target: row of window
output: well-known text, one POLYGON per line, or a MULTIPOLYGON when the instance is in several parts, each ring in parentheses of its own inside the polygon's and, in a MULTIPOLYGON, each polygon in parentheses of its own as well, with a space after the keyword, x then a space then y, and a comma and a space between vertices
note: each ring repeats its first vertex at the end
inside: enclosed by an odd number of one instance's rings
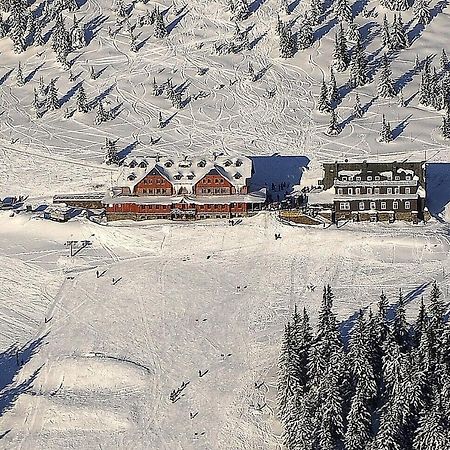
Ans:
POLYGON ((351 195, 356 194, 354 195, 367 194, 378 194, 383 193, 388 194, 411 194, 411 187, 405 187, 402 193, 400 187, 387 187, 385 192, 381 192, 381 188, 377 187, 373 188, 372 187, 362 188, 346 188, 348 189, 338 188, 337 191, 337 195, 351 195))
POLYGON ((197 190, 197 193, 206 194, 212 194, 210 193, 219 194, 229 194, 230 192, 230 188, 224 188, 220 187, 222 188, 202 188, 197 190))
POLYGON ((150 189, 144 188, 140 191, 144 194, 156 195, 161 194, 166 195, 170 195, 172 194, 172 190, 169 188, 166 189, 162 188, 150 189))
MULTIPOLYGON (((351 209, 350 204, 350 202, 341 202, 340 205, 340 210, 349 210, 351 209)), ((404 205, 405 210, 407 210, 411 209, 411 205, 410 201, 406 201, 405 200, 404 205)), ((393 210, 397 210, 399 207, 399 202, 395 200, 392 204, 392 206, 393 210)), ((376 202, 371 201, 369 209, 373 210, 377 210, 376 202)), ((382 201, 381 203, 380 201, 380 209, 383 210, 387 210, 387 203, 382 201)), ((358 206, 359 210, 365 210, 365 202, 359 202, 358 206)))
MULTIPOLYGON (((358 181, 362 181, 362 177, 360 176, 355 176, 357 177, 342 175, 339 179, 343 181, 354 181, 352 180, 358 181)), ((382 180, 380 176, 376 176, 372 177, 373 176, 368 176, 363 180, 366 181, 371 181, 373 180, 378 181, 382 180)), ((400 175, 395 175, 394 180, 396 181, 400 181, 401 179, 400 175)), ((405 179, 407 180, 411 180, 412 179, 411 175, 406 175, 405 179)))

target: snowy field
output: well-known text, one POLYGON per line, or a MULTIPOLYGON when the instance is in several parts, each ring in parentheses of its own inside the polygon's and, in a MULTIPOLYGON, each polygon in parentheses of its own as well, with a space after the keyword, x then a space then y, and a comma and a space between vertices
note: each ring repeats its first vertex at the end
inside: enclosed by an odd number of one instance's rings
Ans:
POLYGON ((79 221, 59 225, 21 216, 0 215, 0 240, 2 259, 2 286, 6 286, 7 309, 2 307, 0 329, 2 349, 16 343, 26 345, 17 358, 25 363, 18 373, 15 350, 2 355, 2 377, 16 377, 2 398, 2 448, 34 449, 38 448, 247 449, 277 449, 280 427, 274 416, 276 362, 283 326, 295 303, 308 306, 315 322, 323 285, 330 282, 336 294, 336 307, 343 331, 348 330, 360 309, 374 304, 383 288, 393 302, 400 287, 409 303, 408 312, 412 318, 421 295, 428 295, 430 281, 437 279, 444 292, 448 294, 449 249, 448 227, 435 223, 414 227, 414 235, 408 225, 357 224, 327 229, 283 226, 270 215, 263 213, 231 228, 225 221, 211 221, 192 224, 131 224, 103 227, 79 221), (92 245, 70 259, 65 240, 91 239, 92 245), (174 404, 168 396, 184 382, 190 382, 174 404), (283 239, 275 240, 274 233, 281 233, 283 239), (23 316, 17 321, 17 310, 23 316))

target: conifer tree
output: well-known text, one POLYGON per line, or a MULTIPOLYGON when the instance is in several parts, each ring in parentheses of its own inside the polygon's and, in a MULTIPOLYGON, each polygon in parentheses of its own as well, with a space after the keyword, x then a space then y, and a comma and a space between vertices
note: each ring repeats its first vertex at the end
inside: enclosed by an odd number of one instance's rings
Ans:
POLYGON ((364 111, 361 105, 359 96, 357 93, 355 96, 355 103, 353 107, 353 113, 356 118, 362 118, 364 114, 364 111))
POLYGON ((55 84, 55 80, 52 80, 49 85, 47 91, 46 104, 48 109, 53 111, 54 110, 59 109, 60 106, 59 102, 57 89, 55 84))
POLYGON ((366 57, 365 57, 362 46, 360 41, 358 40, 353 51, 350 64, 350 82, 353 87, 363 86, 368 82, 367 65, 366 57))
POLYGON ((340 72, 345 71, 348 67, 350 61, 349 58, 346 39, 342 24, 341 22, 338 32, 335 36, 335 44, 333 56, 333 64, 335 69, 340 72))
POLYGON ((352 12, 347 0, 336 0, 335 4, 334 5, 334 12, 339 19, 348 22, 352 22, 352 12))
POLYGON ((358 27, 356 23, 350 23, 347 29, 346 34, 347 40, 350 42, 356 43, 360 39, 360 35, 358 27))
POLYGON ((0 38, 3 38, 7 36, 8 28, 7 29, 7 25, 3 20, 3 18, 0 14, 0 38))
POLYGON ((21 87, 24 86, 25 82, 23 76, 23 74, 20 61, 19 61, 16 74, 16 78, 17 86, 21 87))
POLYGON ((182 109, 183 107, 182 93, 178 91, 176 92, 174 92, 174 94, 172 98, 172 106, 176 108, 177 109, 182 109))
POLYGON ((391 48, 394 50, 398 50, 405 49, 408 45, 408 41, 406 33, 404 27, 401 14, 399 12, 398 16, 394 14, 394 18, 392 27, 391 38, 391 44, 392 42, 391 48))
POLYGON ((335 109, 332 109, 330 113, 330 121, 329 126, 327 130, 327 134, 333 136, 340 134, 342 130, 340 126, 337 122, 337 117, 335 109))
POLYGON ((310 10, 309 21, 312 26, 315 26, 320 24, 322 19, 323 9, 323 1, 321 0, 311 0, 310 5, 310 10))
POLYGON ((163 128, 166 126, 166 123, 163 119, 162 114, 163 113, 159 112, 158 117, 158 127, 162 129, 163 128))
POLYGON ((424 333, 428 324, 428 314, 424 302, 423 298, 422 296, 418 315, 413 327, 414 335, 414 346, 418 348, 421 338, 422 334, 424 333))
POLYGON ((38 92, 41 97, 43 97, 46 95, 47 91, 47 89, 44 83, 44 80, 42 76, 40 76, 39 81, 39 83, 38 92))
POLYGON ((429 24, 431 20, 431 16, 429 6, 429 0, 416 0, 414 3, 414 16, 418 23, 423 24, 421 25, 425 26, 429 24))
POLYGON ((424 106, 428 106, 431 104, 432 88, 432 77, 430 69, 430 60, 427 58, 425 62, 421 77, 421 83, 419 89, 419 103, 424 106))
POLYGON ((406 320, 406 316, 404 299, 401 289, 399 292, 399 296, 395 311, 395 314, 393 324, 393 331, 396 341, 401 348, 407 348, 409 341, 409 333, 408 331, 409 327, 406 320))
POLYGON ((97 107, 97 111, 94 123, 97 125, 101 124, 103 122, 107 121, 109 117, 107 112, 105 111, 102 100, 99 100, 98 103, 97 107))
POLYGON ((297 44, 295 38, 290 31, 290 37, 288 37, 290 44, 289 44, 295 54, 296 46, 301 50, 308 48, 312 45, 314 39, 313 32, 309 19, 305 15, 302 26, 298 33, 297 44))
POLYGON ((378 94, 383 98, 392 98, 395 96, 395 92, 392 80, 391 79, 391 75, 392 73, 390 69, 388 60, 386 54, 384 54, 382 60, 382 65, 379 78, 378 87, 378 94))
POLYGON ((281 28, 279 38, 280 36, 280 56, 283 58, 290 58, 294 56, 297 50, 297 43, 295 38, 292 34, 291 26, 287 24, 283 24, 281 28))
POLYGON ((318 111, 325 113, 327 113, 331 112, 331 106, 329 101, 329 97, 328 90, 324 79, 322 82, 320 94, 317 107, 318 111))
POLYGON ((440 58, 440 65, 441 71, 445 72, 448 68, 449 67, 449 63, 447 55, 445 49, 442 49, 441 55, 440 58))
POLYGON ((391 36, 390 31, 389 23, 386 14, 385 14, 383 19, 382 34, 382 40, 383 46, 389 48, 389 50, 392 46, 391 36))
POLYGON ((43 25, 41 21, 37 21, 34 34, 34 44, 38 46, 43 46, 45 43, 43 33, 43 25))
POLYGON ((116 148, 116 144, 117 140, 112 140, 108 138, 106 138, 106 142, 105 147, 106 148, 105 163, 108 165, 114 164, 118 165, 120 161, 118 153, 116 148))
POLYGON ((435 403, 431 408, 425 408, 420 415, 419 424, 415 434, 413 445, 413 450, 447 449, 450 447, 450 443, 448 429, 445 425, 445 423, 441 408, 438 402, 436 400, 435 403))
POLYGON ((450 112, 449 108, 446 109, 446 113, 443 117, 442 125, 441 127, 442 135, 444 139, 450 139, 450 112))
POLYGON ((334 72, 332 66, 330 69, 330 80, 328 92, 329 96, 329 99, 331 103, 336 103, 339 99, 339 95, 338 91, 335 77, 334 72))
POLYGON ((229 5, 230 11, 234 19, 240 21, 244 20, 249 16, 250 12, 249 6, 247 0, 229 0, 229 5))
POLYGON ((344 441, 346 450, 364 450, 367 444, 370 440, 372 436, 370 431, 371 427, 371 415, 367 405, 367 400, 363 398, 358 389, 352 398, 351 403, 350 410, 347 417, 348 423, 344 441))
POLYGON ((137 53, 138 50, 136 42, 136 39, 132 31, 130 34, 130 51, 134 53, 137 53))
POLYGON ((39 99, 37 90, 34 87, 33 106, 33 110, 34 108, 36 118, 38 119, 42 117, 41 107, 41 103, 39 99))
POLYGON ((289 6, 289 1, 287 0, 280 0, 280 6, 281 12, 285 14, 290 15, 291 13, 289 6))
POLYGON ((401 107, 405 107, 406 105, 404 98, 403 92, 404 91, 400 88, 397 95, 398 99, 398 106, 401 107))
POLYGON ((164 23, 164 19, 162 13, 157 9, 155 17, 154 28, 154 36, 157 38, 163 38, 167 36, 168 34, 166 27, 164 23))
POLYGON ((86 113, 90 110, 89 109, 87 102, 87 98, 83 85, 81 84, 78 90, 76 101, 77 111, 79 112, 86 113))
POLYGON ((379 142, 390 143, 393 139, 391 130, 390 123, 385 120, 385 116, 383 114, 382 121, 382 125, 379 142))

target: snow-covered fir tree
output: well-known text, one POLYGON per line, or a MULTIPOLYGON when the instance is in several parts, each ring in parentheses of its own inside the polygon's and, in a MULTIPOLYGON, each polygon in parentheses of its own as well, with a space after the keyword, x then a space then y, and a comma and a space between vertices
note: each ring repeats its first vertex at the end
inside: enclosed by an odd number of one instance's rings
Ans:
POLYGON ((18 66, 16 72, 16 80, 17 86, 21 87, 24 86, 25 83, 22 70, 21 63, 19 60, 18 66))
POLYGON ((99 100, 97 106, 97 110, 95 119, 94 124, 98 125, 109 120, 109 115, 104 108, 102 100, 99 100))
POLYGON ((182 92, 178 91, 175 91, 172 97, 172 106, 176 108, 177 109, 182 109, 183 107, 182 92))
POLYGON ((257 75, 251 62, 248 63, 247 75, 247 79, 252 82, 256 81, 257 77, 257 75))
POLYGON ((447 55, 445 49, 442 49, 441 55, 440 58, 440 68, 442 72, 444 72, 448 70, 449 66, 448 56, 447 55))
POLYGON ((322 83, 319 97, 317 106, 317 110, 323 113, 327 113, 331 112, 330 98, 325 80, 323 80, 322 83))
POLYGON ((162 114, 160 111, 158 114, 158 128, 162 128, 161 129, 165 127, 166 125, 166 121, 163 119, 162 114))
POLYGON ((406 105, 404 98, 403 91, 404 90, 400 89, 399 90, 397 94, 398 101, 397 105, 400 107, 405 107, 406 105))
POLYGON ((421 76, 421 81, 419 89, 419 104, 424 106, 428 106, 431 104, 432 88, 432 78, 430 60, 431 59, 427 58, 424 65, 421 76))
POLYGON ((344 71, 348 68, 350 61, 346 38, 343 27, 341 22, 338 32, 335 36, 335 43, 333 57, 333 65, 336 70, 340 72, 344 71))
POLYGON ((60 105, 58 97, 58 92, 56 86, 56 82, 57 81, 53 80, 49 83, 48 89, 47 87, 46 102, 47 109, 52 111, 60 108, 60 105))
POLYGON ((295 37, 291 35, 290 40, 291 44, 289 45, 293 48, 296 48, 296 45, 301 50, 307 49, 312 45, 314 38, 313 30, 309 20, 305 14, 302 26, 298 32, 297 45, 295 44, 295 37))
POLYGON ((280 56, 283 58, 290 58, 294 56, 297 50, 297 41, 296 36, 292 34, 292 30, 290 24, 282 24, 279 34, 279 46, 280 56))
POLYGON ((432 407, 424 408, 420 416, 418 427, 415 433, 413 444, 413 450, 447 449, 450 448, 450 440, 448 431, 440 402, 437 398, 434 400, 432 407))
POLYGON ((391 77, 392 73, 390 69, 389 62, 385 53, 382 58, 382 63, 378 83, 378 93, 380 97, 385 98, 393 98, 395 95, 395 91, 393 83, 391 77))
POLYGON ((310 0, 309 14, 308 17, 309 23, 313 26, 319 25, 321 23, 322 19, 323 11, 324 7, 323 4, 323 0, 310 0))
POLYGON ((86 43, 85 38, 85 33, 84 26, 82 26, 80 22, 76 17, 75 14, 73 18, 73 23, 72 27, 70 31, 70 35, 71 47, 74 49, 80 49, 84 47, 85 47, 86 43))
POLYGON ((414 5, 414 16, 418 23, 422 24, 424 26, 428 25, 430 23, 431 19, 431 15, 429 5, 429 0, 415 0, 414 5))
POLYGON ((354 87, 362 86, 368 83, 369 80, 367 72, 367 61, 360 41, 359 39, 353 50, 350 63, 350 84, 354 87))
POLYGON ((385 14, 383 19, 382 32, 382 40, 383 46, 390 49, 392 46, 391 36, 390 27, 386 14, 385 14))
POLYGON ((46 43, 45 42, 43 34, 43 25, 42 21, 38 20, 36 23, 36 25, 34 35, 34 44, 38 46, 42 46, 46 43))
POLYGON ((284 14, 290 15, 291 13, 291 11, 289 5, 289 0, 280 0, 280 11, 284 14))
POLYGON ((105 148, 106 150, 105 161, 104 159, 105 164, 110 165, 114 164, 118 165, 120 163, 120 159, 117 150, 116 146, 117 140, 113 140, 108 138, 106 138, 105 148))
POLYGON ((448 107, 446 110, 446 114, 443 116, 441 128, 442 135, 444 139, 450 139, 450 113, 448 107))
POLYGON ((388 7, 388 8, 395 11, 405 11, 410 8, 409 0, 390 0, 386 3, 388 7))
POLYGON ((2 15, 0 15, 0 38, 3 38, 7 36, 8 29, 7 25, 4 21, 2 15))
POLYGON ((408 47, 408 39, 400 12, 398 15, 394 14, 394 16, 391 33, 391 49, 395 50, 399 50, 404 49, 408 47))
POLYGON ((247 0, 228 0, 227 3, 233 20, 240 21, 244 20, 249 16, 250 12, 249 6, 247 0))
POLYGON ((355 102, 353 108, 353 115, 357 118, 362 118, 364 114, 364 111, 362 107, 360 102, 360 98, 358 94, 356 94, 355 97, 355 102))
POLYGON ((379 141, 381 142, 388 143, 392 141, 393 139, 390 123, 386 121, 384 114, 382 117, 382 127, 381 129, 379 141))
POLYGON ((137 53, 138 49, 137 46, 136 39, 132 31, 130 33, 130 51, 134 53, 137 53))
POLYGON ((330 104, 331 103, 336 103, 339 99, 339 93, 337 87, 336 79, 334 73, 332 66, 330 69, 330 79, 328 91, 330 104))
POLYGON ((41 102, 39 99, 39 96, 36 88, 34 88, 33 94, 33 108, 35 113, 35 117, 38 119, 42 117, 41 102))
POLYGON ((335 109, 332 109, 330 113, 330 120, 328 128, 326 133, 331 136, 335 136, 341 133, 342 130, 340 126, 337 122, 337 117, 335 109))
POLYGON ((83 84, 80 84, 79 88, 78 89, 76 100, 76 104, 77 110, 78 112, 87 113, 89 110, 88 101, 87 103, 87 98, 83 84))
POLYGON ((348 26, 346 33, 347 40, 352 43, 357 43, 360 38, 359 29, 357 24, 355 23, 350 23, 348 26))
POLYGON ((161 12, 157 9, 155 17, 154 28, 154 33, 153 33, 156 38, 163 38, 167 36, 168 32, 165 25, 163 16, 161 12))
POLYGON ((352 22, 352 12, 347 0, 336 0, 334 4, 334 12, 339 19, 348 22, 352 22))

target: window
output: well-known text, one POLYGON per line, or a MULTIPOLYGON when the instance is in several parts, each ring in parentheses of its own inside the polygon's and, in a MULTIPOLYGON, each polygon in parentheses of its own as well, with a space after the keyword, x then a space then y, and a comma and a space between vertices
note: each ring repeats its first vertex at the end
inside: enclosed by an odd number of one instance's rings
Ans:
POLYGON ((350 203, 348 202, 343 202, 341 203, 340 204, 340 209, 343 210, 350 210, 350 203))
POLYGON ((411 188, 407 187, 405 189, 405 194, 410 194, 410 189, 411 188))
POLYGON ((339 194, 337 195, 342 195, 343 193, 343 189, 342 188, 338 188, 337 193, 339 194))
POLYGON ((382 210, 386 210, 386 202, 381 202, 381 208, 382 210))
POLYGON ((356 179, 356 181, 361 181, 361 177, 359 176, 357 176, 356 179))
POLYGON ((367 188, 367 194, 372 194, 372 188, 367 188))
POLYGON ((359 210, 364 210, 364 206, 365 208, 364 202, 359 202, 359 210))
POLYGON ((405 201, 405 209, 408 210, 410 209, 410 203, 409 201, 405 201))
POLYGON ((370 202, 370 209, 375 210, 376 208, 376 202, 370 202))
POLYGON ((399 187, 395 187, 394 189, 394 193, 397 194, 401 193, 400 192, 400 188, 399 187))
POLYGON ((347 176, 343 176, 341 177, 342 181, 346 181, 347 180, 347 176))
POLYGON ((394 201, 393 204, 393 209, 396 210, 398 209, 398 201, 394 201))
POLYGON ((372 176, 367 176, 367 181, 372 181, 372 176))
POLYGON ((395 178, 396 181, 400 180, 400 176, 396 175, 395 178))
POLYGON ((375 180, 378 181, 380 180, 380 176, 375 176, 375 180))
POLYGON ((407 175, 406 178, 406 180, 411 180, 411 176, 409 175, 407 175))
POLYGON ((392 188, 388 187, 387 190, 387 194, 392 194, 392 188))
POLYGON ((375 188, 375 194, 380 194, 380 188, 376 187, 378 188, 375 188))
POLYGON ((353 189, 352 188, 348 188, 348 195, 352 195, 353 193, 353 189))
POLYGON ((361 193, 361 189, 359 188, 355 188, 355 194, 359 195, 361 193))

